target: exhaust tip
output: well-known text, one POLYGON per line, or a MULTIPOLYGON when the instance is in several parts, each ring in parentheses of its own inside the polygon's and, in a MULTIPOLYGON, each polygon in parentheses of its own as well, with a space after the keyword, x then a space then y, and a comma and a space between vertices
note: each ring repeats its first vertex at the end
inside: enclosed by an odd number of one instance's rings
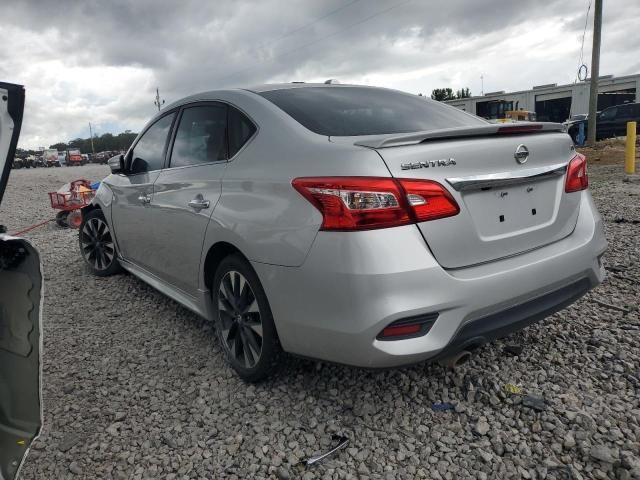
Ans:
POLYGON ((448 357, 446 357, 438 361, 440 365, 446 368, 454 369, 466 363, 471 357, 471 353, 467 350, 462 350, 448 357))

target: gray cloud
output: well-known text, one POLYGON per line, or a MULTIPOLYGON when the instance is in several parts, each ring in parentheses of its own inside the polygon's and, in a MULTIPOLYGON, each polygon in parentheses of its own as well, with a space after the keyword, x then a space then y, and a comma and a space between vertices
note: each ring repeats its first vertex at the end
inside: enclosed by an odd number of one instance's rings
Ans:
MULTIPOLYGON (((138 129, 153 113, 153 94, 157 85, 168 102, 197 91, 233 86, 246 86, 265 82, 333 78, 358 82, 371 81, 415 92, 428 92, 436 86, 468 87, 479 94, 479 75, 485 76, 485 90, 524 89, 534 84, 574 81, 587 0, 566 0, 517 2, 498 0, 475 2, 456 0, 441 2, 418 0, 335 0, 322 2, 294 0, 234 1, 186 1, 178 2, 143 0, 41 2, 36 0, 15 2, 3 7, 0 34, 10 38, 8 49, 0 49, 0 78, 26 84, 29 99, 22 142, 31 146, 45 145, 83 133, 89 119, 99 125, 138 129)), ((629 28, 640 20, 640 5, 624 0, 611 0, 606 3, 602 73, 630 73, 629 66, 638 63, 629 47, 629 28)), ((590 59, 587 34, 585 58, 590 59)))

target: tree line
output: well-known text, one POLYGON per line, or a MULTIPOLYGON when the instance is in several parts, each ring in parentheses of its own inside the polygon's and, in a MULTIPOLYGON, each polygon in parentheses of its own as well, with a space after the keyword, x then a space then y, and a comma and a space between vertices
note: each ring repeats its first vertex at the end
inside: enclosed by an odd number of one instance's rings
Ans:
POLYGON ((446 87, 448 88, 437 88, 433 90, 431 94, 431 99, 439 101, 444 101, 458 99, 467 98, 471 97, 471 94, 469 88, 463 88, 458 90, 454 93, 453 89, 446 87))
MULTIPOLYGON (((93 137, 93 147, 96 153, 104 151, 114 151, 127 150, 138 134, 127 130, 126 131, 116 135, 108 133, 93 137)), ((92 153, 92 149, 91 138, 77 138, 67 142, 59 142, 49 146, 50 149, 56 149, 59 151, 79 149, 83 153, 92 153)))

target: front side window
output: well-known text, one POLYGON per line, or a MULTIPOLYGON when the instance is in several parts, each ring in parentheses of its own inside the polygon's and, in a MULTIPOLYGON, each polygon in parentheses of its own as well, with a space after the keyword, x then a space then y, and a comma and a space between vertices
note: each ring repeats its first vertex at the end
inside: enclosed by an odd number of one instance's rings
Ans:
POLYGON ((129 170, 131 174, 137 174, 162 169, 164 161, 164 151, 168 135, 169 134, 175 113, 172 113, 161 118, 146 131, 137 143, 131 154, 131 162, 129 170))
POLYGON ((227 126, 227 106, 222 104, 189 107, 184 109, 176 135, 171 156, 170 167, 176 167, 193 165, 224 160, 228 159, 226 134, 227 126))

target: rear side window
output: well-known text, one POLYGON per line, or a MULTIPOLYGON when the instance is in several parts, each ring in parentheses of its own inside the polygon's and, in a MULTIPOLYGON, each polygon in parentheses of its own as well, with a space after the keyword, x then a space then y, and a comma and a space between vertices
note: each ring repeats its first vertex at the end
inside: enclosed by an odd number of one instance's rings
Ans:
POLYGON ((396 91, 377 88, 328 86, 294 88, 261 92, 259 94, 273 103, 311 131, 325 136, 354 136, 399 133, 404 133, 466 126, 485 125, 486 121, 468 114, 450 106, 418 96, 396 91))
POLYGON ((211 105, 195 106, 184 109, 175 137, 170 163, 170 167, 175 167, 193 165, 227 159, 227 145, 226 136, 227 122, 226 117, 228 108, 223 104, 213 104, 211 105))
POLYGON ((618 106, 618 117, 629 118, 633 118, 637 116, 640 112, 640 104, 625 104, 618 106))
POLYGON ((167 139, 175 114, 176 113, 172 113, 163 117, 157 121, 145 132, 137 143, 132 152, 131 158, 130 173, 135 174, 158 170, 163 167, 164 159, 164 151, 167 139))
POLYGON ((256 130, 255 125, 242 113, 233 107, 229 107, 228 112, 228 124, 229 158, 233 157, 244 145, 252 136, 256 130))

